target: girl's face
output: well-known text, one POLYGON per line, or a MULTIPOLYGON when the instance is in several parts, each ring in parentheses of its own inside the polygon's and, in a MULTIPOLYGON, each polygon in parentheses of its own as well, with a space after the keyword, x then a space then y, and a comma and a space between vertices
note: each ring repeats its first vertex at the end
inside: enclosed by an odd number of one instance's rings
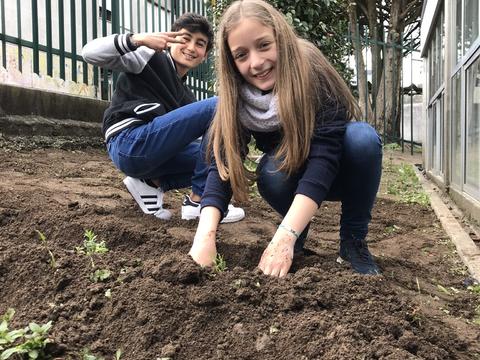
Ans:
POLYGON ((228 35, 227 42, 236 66, 239 72, 248 83, 263 91, 267 91, 273 89, 276 79, 276 70, 277 54, 276 43, 274 33, 272 28, 265 26, 256 20, 250 19, 243 19, 228 35))

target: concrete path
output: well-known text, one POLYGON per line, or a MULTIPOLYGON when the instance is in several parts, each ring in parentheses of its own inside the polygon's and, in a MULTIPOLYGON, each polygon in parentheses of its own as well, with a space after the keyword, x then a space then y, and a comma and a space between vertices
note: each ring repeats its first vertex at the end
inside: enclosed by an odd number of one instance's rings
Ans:
POLYGON ((459 256, 466 265, 470 273, 474 279, 480 282, 480 250, 450 211, 438 194, 433 184, 426 179, 416 166, 413 166, 419 180, 430 199, 431 205, 435 213, 439 219, 445 231, 455 245, 459 256))

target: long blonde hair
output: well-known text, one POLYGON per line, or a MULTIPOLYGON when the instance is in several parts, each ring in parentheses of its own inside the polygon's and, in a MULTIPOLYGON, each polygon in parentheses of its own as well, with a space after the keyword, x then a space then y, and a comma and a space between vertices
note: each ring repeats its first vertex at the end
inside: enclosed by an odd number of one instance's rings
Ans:
POLYGON ((248 196, 248 187, 255 175, 243 165, 242 150, 242 127, 237 116, 239 88, 244 81, 236 67, 228 43, 228 35, 244 18, 253 19, 273 30, 277 47, 276 80, 273 91, 277 99, 278 116, 282 129, 282 140, 276 152, 276 158, 281 160, 280 170, 292 174, 302 166, 309 154, 310 144, 314 129, 316 112, 320 110, 325 101, 336 103, 345 108, 349 118, 358 115, 357 105, 347 86, 333 67, 319 50, 311 43, 298 37, 283 15, 269 4, 261 0, 239 0, 231 4, 224 13, 220 22, 217 39, 216 76, 219 96, 216 113, 210 129, 209 154, 213 153, 221 179, 225 181, 229 180, 235 199, 243 202, 248 196))

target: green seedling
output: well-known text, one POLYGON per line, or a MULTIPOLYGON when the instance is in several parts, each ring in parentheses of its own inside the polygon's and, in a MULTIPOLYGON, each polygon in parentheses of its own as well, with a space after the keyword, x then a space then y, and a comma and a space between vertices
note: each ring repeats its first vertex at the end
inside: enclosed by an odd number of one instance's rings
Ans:
POLYGON ((51 269, 55 269, 57 266, 55 258, 51 250, 50 249, 47 238, 46 237, 41 231, 37 230, 34 231, 36 231, 38 235, 40 240, 48 253, 50 258, 49 263, 49 265, 53 268, 51 269))
POLYGON ((0 325, 0 360, 4 360, 8 359, 13 355, 21 356, 22 359, 42 359, 46 358, 45 349, 46 345, 52 341, 46 336, 52 325, 51 321, 43 325, 39 325, 33 322, 23 329, 13 330, 9 331, 9 321, 13 318, 15 311, 10 308, 3 316, 0 325))
POLYGON ((112 295, 111 293, 111 289, 110 288, 106 290, 104 294, 106 298, 107 297, 109 299, 111 299, 112 295))
POLYGON ((480 294, 480 284, 475 284, 477 285, 471 285, 467 287, 467 291, 468 290, 473 293, 478 294, 480 294))
POLYGON ((475 315, 473 319, 473 323, 480 326, 480 305, 478 305, 475 310, 475 315))
MULTIPOLYGON (((97 356, 91 353, 91 352, 88 348, 84 348, 81 353, 81 359, 84 360, 104 360, 104 358, 102 357, 97 356)), ((117 349, 114 359, 116 360, 120 360, 123 353, 124 352, 120 349, 117 349)))
POLYGON ((391 143, 384 145, 384 149, 387 150, 396 151, 401 150, 401 146, 397 143, 391 143))
POLYGON ((269 334, 274 334, 280 331, 278 326, 274 325, 270 326, 269 330, 269 334))
POLYGON ((385 229, 384 233, 388 235, 392 234, 401 229, 400 228, 400 227, 396 225, 390 225, 392 226, 387 226, 385 229))
POLYGON ((104 358, 102 357, 98 357, 92 354, 90 350, 88 348, 84 348, 81 353, 81 359, 84 360, 104 360, 104 358))
POLYGON ((220 273, 225 271, 227 269, 227 265, 225 260, 222 255, 218 254, 217 253, 216 259, 215 257, 213 268, 216 273, 220 273))
POLYGON ((437 284, 437 288, 444 293, 448 295, 452 295, 450 291, 441 285, 439 284, 437 284))
POLYGON ((121 356, 122 356, 123 352, 121 349, 117 349, 116 353, 115 354, 115 360, 120 360, 121 356))
POLYGON ((97 237, 92 230, 85 230, 84 237, 84 241, 82 246, 76 247, 76 251, 80 254, 85 255, 89 257, 91 262, 92 268, 96 267, 93 260, 93 254, 102 254, 108 252, 108 249, 105 244, 105 241, 97 241, 97 237))
POLYGON ((101 282, 107 279, 111 276, 111 272, 107 269, 97 269, 91 276, 91 280, 94 282, 101 282))

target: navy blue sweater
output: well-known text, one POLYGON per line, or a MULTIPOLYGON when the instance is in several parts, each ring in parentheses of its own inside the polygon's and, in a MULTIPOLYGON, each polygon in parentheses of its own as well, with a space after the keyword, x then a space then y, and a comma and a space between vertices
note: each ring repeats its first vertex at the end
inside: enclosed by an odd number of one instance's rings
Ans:
MULTIPOLYGON (((302 173, 295 193, 304 195, 315 201, 319 207, 325 198, 339 170, 343 147, 343 140, 348 119, 345 109, 332 106, 317 112, 315 126, 308 157, 305 162, 300 168, 302 173)), ((221 181, 216 165, 213 161, 209 171, 205 189, 201 202, 201 207, 213 206, 219 209, 224 217, 227 211, 228 204, 232 196, 232 192, 229 181, 221 181)), ((252 135, 255 139, 257 148, 265 153, 273 150, 279 145, 282 135, 280 131, 267 133, 262 133, 244 130, 247 134, 246 141, 247 145, 252 135)))

